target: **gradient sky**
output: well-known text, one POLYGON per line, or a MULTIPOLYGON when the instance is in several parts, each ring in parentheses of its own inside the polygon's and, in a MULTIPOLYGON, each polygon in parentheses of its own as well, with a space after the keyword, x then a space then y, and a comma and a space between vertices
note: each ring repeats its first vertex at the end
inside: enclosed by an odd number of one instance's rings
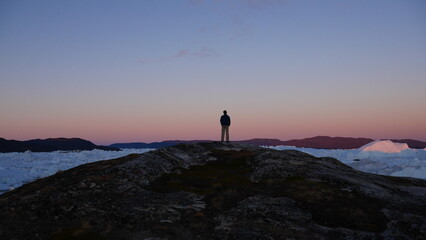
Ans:
POLYGON ((109 1, 101 0, 48 1, 0 0, 0 137, 20 140, 54 137, 81 137, 99 144, 139 141, 154 141, 172 139, 216 139, 220 138, 219 119, 223 109, 227 109, 232 120, 231 139, 246 139, 260 137, 286 139, 310 137, 318 135, 382 138, 409 138, 426 140, 426 1, 422 0, 286 0, 237 0, 109 1))

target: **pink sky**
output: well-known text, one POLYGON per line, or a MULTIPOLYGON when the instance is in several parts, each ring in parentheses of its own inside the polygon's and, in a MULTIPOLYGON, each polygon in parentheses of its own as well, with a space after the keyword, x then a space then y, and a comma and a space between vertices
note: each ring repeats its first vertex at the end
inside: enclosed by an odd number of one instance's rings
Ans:
MULTIPOLYGON (((36 138, 63 137, 79 137, 101 144, 108 144, 120 142, 135 142, 140 141, 147 142, 178 139, 184 140, 197 139, 206 139, 217 140, 220 136, 219 118, 221 111, 207 113, 199 111, 198 114, 191 114, 192 110, 187 113, 183 112, 178 113, 174 112, 138 112, 109 114, 107 110, 103 112, 98 109, 92 113, 87 113, 77 116, 68 115, 60 116, 53 114, 27 116, 23 115, 10 115, 9 118, 2 117, 2 137, 9 139, 26 140, 36 138)), ((385 138, 409 138, 421 140, 426 140, 426 126, 424 121, 415 121, 411 118, 402 117, 398 119, 398 114, 377 113, 360 116, 356 113, 339 112, 340 114, 309 112, 283 110, 277 113, 274 107, 270 107, 258 112, 250 112, 228 109, 230 115, 232 119, 231 134, 231 139, 238 140, 263 137, 268 138, 277 138, 283 140, 298 138, 311 137, 319 135, 361 137, 369 137, 374 139, 385 138)), ((424 116, 418 116, 420 120, 424 116)))

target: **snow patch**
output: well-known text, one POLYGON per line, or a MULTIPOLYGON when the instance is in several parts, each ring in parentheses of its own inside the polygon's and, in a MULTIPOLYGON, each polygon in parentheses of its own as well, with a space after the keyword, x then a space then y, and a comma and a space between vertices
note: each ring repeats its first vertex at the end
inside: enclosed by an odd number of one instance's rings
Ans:
POLYGON ((405 143, 396 143, 389 140, 377 140, 365 145, 360 148, 361 151, 373 151, 389 153, 398 153, 403 151, 409 149, 408 145, 405 143))

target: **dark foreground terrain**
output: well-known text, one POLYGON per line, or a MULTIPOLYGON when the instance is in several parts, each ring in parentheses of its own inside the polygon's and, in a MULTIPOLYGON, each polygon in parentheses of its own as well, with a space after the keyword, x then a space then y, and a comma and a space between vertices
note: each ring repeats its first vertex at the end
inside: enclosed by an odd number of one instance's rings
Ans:
POLYGON ((426 239, 426 180, 382 176, 359 172, 331 158, 319 158, 297 151, 279 151, 257 147, 251 145, 213 142, 207 143, 184 144, 142 154, 136 154, 117 159, 86 164, 28 184, 0 196, 0 239, 200 239, 426 239))

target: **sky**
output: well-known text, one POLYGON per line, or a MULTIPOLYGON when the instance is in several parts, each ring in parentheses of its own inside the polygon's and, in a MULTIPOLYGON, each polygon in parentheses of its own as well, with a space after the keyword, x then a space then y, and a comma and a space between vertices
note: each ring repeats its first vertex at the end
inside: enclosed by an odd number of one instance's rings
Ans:
POLYGON ((179 0, 172 1, 132 0, 121 1, 93 0, 59 1, 55 0, 0 0, 0 137, 19 140, 56 137, 79 137, 101 144, 142 141, 147 142, 175 139, 220 139, 219 119, 223 110, 227 109, 232 121, 230 129, 231 140, 258 138, 277 138, 283 140, 321 135, 336 136, 382 138, 410 138, 426 141, 426 1, 420 0, 179 0))

